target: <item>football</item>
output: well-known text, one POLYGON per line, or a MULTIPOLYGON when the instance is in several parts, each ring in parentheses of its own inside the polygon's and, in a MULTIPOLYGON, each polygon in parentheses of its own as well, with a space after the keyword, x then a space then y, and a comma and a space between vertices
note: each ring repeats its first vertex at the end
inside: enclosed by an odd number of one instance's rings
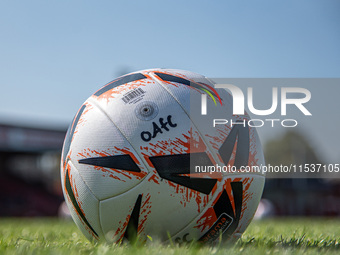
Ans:
POLYGON ((202 243, 213 243, 219 240, 238 240, 251 221, 261 198, 265 180, 264 173, 253 171, 242 171, 242 168, 265 165, 263 151, 255 128, 247 125, 248 115, 232 115, 233 97, 224 89, 215 88, 214 83, 204 76, 192 72, 172 69, 150 69, 127 74, 107 84, 88 98, 76 114, 67 132, 63 147, 61 162, 61 177, 64 196, 73 219, 81 231, 88 239, 116 243, 123 241, 133 242, 137 239, 146 242, 156 239, 164 243, 169 242, 183 243, 194 241, 202 243), (231 123, 213 125, 213 119, 231 119, 231 123), (202 102, 206 104, 203 112, 202 102))

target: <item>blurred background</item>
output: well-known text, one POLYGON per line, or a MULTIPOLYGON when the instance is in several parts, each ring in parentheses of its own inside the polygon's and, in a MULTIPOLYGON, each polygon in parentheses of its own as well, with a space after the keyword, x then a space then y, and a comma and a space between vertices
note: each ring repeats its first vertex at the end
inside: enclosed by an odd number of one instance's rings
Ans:
MULTIPOLYGON (((277 128, 258 130, 265 152, 266 161, 272 165, 311 163, 340 163, 340 135, 339 100, 340 86, 338 78, 340 74, 340 2, 336 0, 238 1, 126 1, 5 1, 0 2, 0 184, 0 216, 6 217, 47 216, 65 215, 59 173, 61 147, 68 126, 77 110, 85 100, 99 88, 120 75, 137 70, 158 67, 190 70, 209 77, 224 78, 316 78, 306 87, 312 91, 312 99, 308 106, 313 114, 313 119, 302 119, 298 128, 289 129, 277 128)), ((309 216, 340 216, 340 186, 339 177, 319 178, 271 178, 267 180, 262 200, 257 213, 257 217, 300 215, 309 216)))

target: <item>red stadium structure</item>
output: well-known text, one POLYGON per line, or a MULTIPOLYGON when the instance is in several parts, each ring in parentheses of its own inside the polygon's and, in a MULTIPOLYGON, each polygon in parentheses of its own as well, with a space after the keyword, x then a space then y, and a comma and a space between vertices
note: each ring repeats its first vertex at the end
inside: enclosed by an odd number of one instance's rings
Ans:
POLYGON ((66 131, 10 125, 6 124, 0 124, 0 216, 12 216, 16 217, 27 216, 53 216, 57 215, 59 205, 63 200, 60 187, 59 168, 60 152, 66 131))

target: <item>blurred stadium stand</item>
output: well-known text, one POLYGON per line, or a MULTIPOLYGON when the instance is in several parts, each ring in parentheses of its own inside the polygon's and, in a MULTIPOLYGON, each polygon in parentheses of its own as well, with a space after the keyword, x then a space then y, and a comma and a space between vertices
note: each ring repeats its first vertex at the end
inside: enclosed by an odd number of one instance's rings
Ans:
POLYGON ((60 205, 63 200, 60 184, 59 169, 61 148, 65 136, 66 130, 56 130, 21 126, 4 124, 0 124, 0 216, 11 216, 15 217, 28 216, 56 216, 60 205))
POLYGON ((318 178, 280 178, 276 179, 267 179, 263 195, 263 199, 270 201, 274 211, 271 215, 280 216, 325 216, 329 217, 340 216, 340 186, 339 179, 335 180, 330 180, 318 178))
MULTIPOLYGON (((275 211, 273 215, 292 216, 300 215, 313 216, 340 216, 340 182, 339 173, 332 173, 320 171, 313 173, 291 173, 287 174, 278 173, 273 175, 267 174, 266 184, 264 189, 263 198, 271 201, 275 211)), ((326 164, 321 159, 317 152, 312 139, 305 136, 304 133, 298 130, 287 132, 273 140, 268 141, 264 146, 265 150, 266 163, 274 166, 278 166, 282 165, 287 166, 294 165, 298 166, 306 164, 326 164)))

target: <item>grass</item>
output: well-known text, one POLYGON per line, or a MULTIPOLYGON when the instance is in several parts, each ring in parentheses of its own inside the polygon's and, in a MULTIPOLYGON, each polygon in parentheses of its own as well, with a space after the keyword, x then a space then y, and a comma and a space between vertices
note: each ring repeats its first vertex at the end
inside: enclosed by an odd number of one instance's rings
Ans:
POLYGON ((296 218, 289 218, 285 219, 274 219, 257 221, 253 221, 240 240, 234 245, 221 245, 217 247, 199 247, 193 244, 188 246, 164 245, 154 242, 147 246, 93 244, 87 241, 80 232, 72 221, 65 221, 54 219, 0 219, 0 254, 65 254, 69 255, 76 254, 140 254, 144 255, 151 254, 188 255, 225 254, 318 254, 340 254, 340 219, 296 218))

